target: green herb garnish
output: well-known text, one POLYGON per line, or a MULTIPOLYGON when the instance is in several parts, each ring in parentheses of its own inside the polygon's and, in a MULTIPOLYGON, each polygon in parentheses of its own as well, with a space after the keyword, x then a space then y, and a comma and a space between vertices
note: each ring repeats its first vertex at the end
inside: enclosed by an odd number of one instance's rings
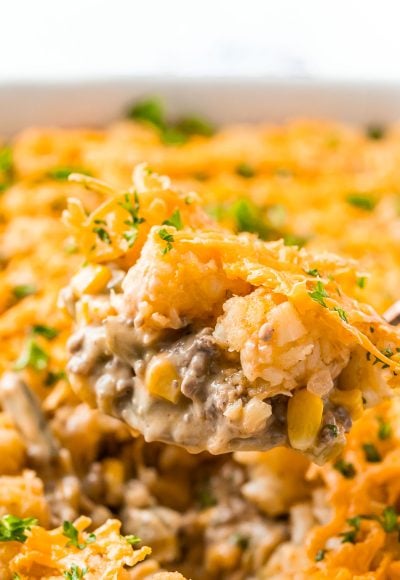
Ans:
POLYGON ((109 234, 106 229, 102 227, 97 226, 92 229, 92 230, 99 238, 101 241, 109 245, 112 243, 111 238, 109 234))
POLYGON ((122 537, 126 538, 125 539, 129 544, 134 546, 140 543, 141 543, 142 539, 135 535, 127 535, 122 537))
POLYGON ((198 494, 198 500, 201 508, 204 509, 209 508, 214 506, 218 504, 217 500, 211 491, 208 487, 204 487, 206 488, 201 489, 198 494))
POLYGON ((39 325, 34 325, 32 328, 32 332, 35 334, 42 336, 49 340, 51 340, 55 338, 59 335, 59 330, 53 327, 37 324, 39 325))
POLYGON ((348 319, 347 314, 341 307, 336 307, 336 305, 333 309, 333 311, 337 312, 339 316, 344 322, 348 323, 348 319))
POLYGON ((358 277, 356 281, 357 286, 361 289, 364 289, 366 285, 367 281, 367 277, 365 276, 360 276, 362 277, 358 277))
POLYGON ((262 240, 270 239, 273 232, 272 228, 268 224, 263 214, 262 209, 251 203, 249 200, 242 199, 235 202, 232 208, 232 214, 235 221, 236 230, 239 232, 248 232, 257 234, 262 240))
POLYGON ((315 277, 320 277, 320 273, 319 273, 318 269, 314 268, 315 269, 305 270, 305 272, 309 275, 315 277))
POLYGON ((369 139, 376 140, 380 140, 384 137, 386 133, 386 128, 381 125, 369 125, 366 129, 366 134, 369 139))
POLYGON ((340 534, 339 534, 342 538, 342 543, 355 543, 357 534, 360 529, 361 521, 362 518, 360 516, 356 516, 346 520, 347 522, 353 529, 349 530, 346 531, 340 534))
POLYGON ((240 176, 246 178, 250 178, 255 176, 255 172, 253 168, 248 164, 244 162, 239 164, 236 168, 236 173, 240 176))
POLYGON ((56 167, 51 169, 47 172, 47 176, 52 179, 60 181, 67 181, 70 175, 74 173, 82 174, 84 175, 91 176, 91 173, 87 170, 83 168, 79 167, 56 167))
POLYGON ((236 532, 230 536, 230 541, 234 544, 238 546, 242 551, 244 551, 249 547, 250 539, 249 537, 239 532, 236 532))
POLYGON ((89 544, 96 540, 96 536, 92 533, 88 535, 86 541, 79 542, 79 533, 76 527, 72 523, 68 521, 63 521, 63 535, 69 539, 67 546, 73 546, 81 550, 82 550, 89 544))
POLYGON ((189 116, 181 118, 176 124, 175 127, 185 135, 187 136, 198 135, 209 137, 213 135, 215 131, 215 129, 212 124, 208 121, 204 119, 197 116, 189 116))
POLYGON ((60 371, 56 372, 52 371, 49 371, 45 380, 45 386, 51 387, 52 386, 61 380, 63 380, 67 379, 67 375, 66 375, 65 371, 60 371))
POLYGON ((81 568, 77 565, 76 564, 72 564, 69 569, 69 570, 63 572, 64 577, 68 580, 81 580, 87 572, 88 571, 87 567, 81 568))
POLYGON ((378 435, 379 439, 382 440, 386 440, 390 438, 392 434, 392 428, 390 423, 389 422, 385 422, 383 418, 382 417, 378 417, 377 419, 379 424, 378 435))
POLYGON ((133 203, 129 193, 125 194, 123 202, 120 202, 121 207, 123 207, 130 215, 130 219, 123 222, 131 228, 123 234, 124 239, 128 241, 128 247, 132 247, 136 240, 138 232, 138 226, 146 220, 139 216, 139 211, 140 207, 139 198, 136 191, 133 196, 133 203))
POLYGON ((371 463, 376 463, 381 461, 382 459, 381 455, 373 443, 365 443, 362 447, 364 452, 366 461, 370 462, 371 463))
POLYGON ((37 290, 35 286, 27 284, 23 284, 25 285, 18 285, 14 287, 13 287, 12 291, 14 295, 17 300, 20 300, 28 296, 35 294, 37 290))
POLYGON ((322 549, 319 549, 315 556, 315 561, 318 562, 322 561, 325 558, 326 550, 322 549))
POLYGON ((354 193, 356 194, 349 194, 346 199, 347 202, 355 207, 368 211, 372 211, 375 207, 377 203, 376 198, 370 195, 366 194, 360 194, 354 193))
POLYGON ((30 367, 37 371, 42 371, 47 367, 49 359, 49 355, 40 347, 34 339, 30 338, 27 342, 25 348, 20 357, 16 362, 14 368, 16 370, 21 370, 25 368, 30 367))
POLYGON ((38 524, 38 520, 32 517, 30 518, 20 518, 13 515, 8 514, 0 518, 0 541, 13 541, 24 542, 27 538, 25 531, 32 529, 30 528, 38 524))
POLYGON ((336 438, 338 435, 338 427, 334 424, 326 424, 325 426, 324 424, 324 429, 326 429, 330 431, 332 435, 332 436, 336 438))
POLYGON ((138 101, 128 111, 127 117, 137 121, 150 123, 158 128, 163 128, 165 125, 165 113, 164 108, 160 100, 155 98, 138 101))
POLYGON ((163 240, 167 242, 165 247, 162 251, 163 256, 164 255, 170 251, 172 250, 172 244, 174 241, 174 236, 168 232, 165 228, 161 228, 158 233, 159 237, 163 240))
POLYGON ((338 471, 347 479, 352 479, 356 476, 356 471, 354 465, 351 463, 347 462, 343 459, 340 459, 334 463, 333 467, 338 471))
POLYGON ((183 228, 183 224, 180 212, 179 210, 175 210, 170 217, 162 222, 163 225, 167 225, 175 227, 177 230, 181 230, 183 228))
POLYGON ((315 301, 322 306, 326 308, 327 308, 324 298, 328 297, 328 295, 326 291, 322 282, 318 281, 313 291, 312 292, 308 292, 308 295, 315 301))
POLYGON ((283 237, 284 244, 287 246, 297 246, 301 248, 306 244, 309 239, 308 237, 296 235, 297 234, 285 234, 283 237))

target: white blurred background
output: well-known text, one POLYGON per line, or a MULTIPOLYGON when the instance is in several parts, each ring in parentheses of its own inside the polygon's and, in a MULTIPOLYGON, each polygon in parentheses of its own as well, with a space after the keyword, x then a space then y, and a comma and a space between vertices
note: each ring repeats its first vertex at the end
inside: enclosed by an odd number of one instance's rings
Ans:
POLYGON ((36 80, 81 79, 143 75, 155 76, 220 76, 245 75, 283 78, 400 81, 400 0, 115 0, 0 0, 0 82, 36 80))

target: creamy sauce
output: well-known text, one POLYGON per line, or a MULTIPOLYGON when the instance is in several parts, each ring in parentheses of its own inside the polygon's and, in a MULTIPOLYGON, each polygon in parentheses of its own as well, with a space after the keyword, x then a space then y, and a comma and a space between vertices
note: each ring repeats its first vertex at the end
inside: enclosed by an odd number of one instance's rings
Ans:
MULTIPOLYGON (((273 411, 266 417, 249 425, 234 420, 227 410, 236 408, 245 409, 250 400, 248 393, 248 383, 241 371, 239 358, 219 348, 212 334, 212 329, 174 331, 161 337, 143 336, 130 320, 117 316, 107 318, 103 325, 89 326, 78 331, 69 342, 70 353, 69 372, 90 383, 98 408, 121 419, 134 429, 142 433, 147 441, 159 441, 179 445, 194 453, 206 450, 214 454, 224 453, 237 450, 266 450, 273 447, 288 444, 286 418, 288 397, 279 395, 265 401, 273 411), (144 381, 146 369, 152 358, 161 353, 165 354, 179 372, 181 394, 176 404, 150 393, 144 381)), ((332 447, 342 443, 351 422, 345 409, 327 404, 318 441, 309 454, 318 461, 322 461, 332 452, 332 447), (336 426, 336 435, 332 427, 324 428, 327 424, 336 426)))

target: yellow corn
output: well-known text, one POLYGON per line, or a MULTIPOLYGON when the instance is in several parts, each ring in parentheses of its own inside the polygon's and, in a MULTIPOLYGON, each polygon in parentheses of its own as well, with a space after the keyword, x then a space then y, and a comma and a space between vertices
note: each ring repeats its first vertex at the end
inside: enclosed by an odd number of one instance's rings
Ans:
POLYGON ((310 448, 313 444, 320 428, 323 411, 323 401, 317 396, 304 389, 296 391, 291 399, 289 399, 287 415, 288 429, 288 435, 291 446, 296 449, 304 451, 310 448))
POLYGON ((178 401, 180 394, 180 378, 174 365, 164 356, 161 355, 157 357, 154 357, 148 366, 146 372, 145 382, 147 388, 151 394, 162 397, 174 403, 178 401))
POLYGON ((89 324, 90 322, 90 306, 88 301, 83 298, 81 300, 76 303, 76 306, 75 317, 78 324, 81 325, 89 324))
POLYGON ((80 297, 84 294, 95 294, 104 289, 111 277, 111 273, 108 267, 98 264, 94 265, 92 264, 82 268, 72 279, 72 288, 76 296, 80 297))
POLYGON ((360 389, 342 390, 336 389, 331 393, 330 399, 334 404, 343 406, 349 411, 353 419, 358 419, 361 415, 363 411, 363 406, 362 393, 360 389))

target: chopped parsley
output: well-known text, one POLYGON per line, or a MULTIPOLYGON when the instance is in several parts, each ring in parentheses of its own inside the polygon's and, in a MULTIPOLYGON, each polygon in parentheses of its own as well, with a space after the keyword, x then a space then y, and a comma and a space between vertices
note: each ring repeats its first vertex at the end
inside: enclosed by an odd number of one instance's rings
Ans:
POLYGON ((154 98, 149 99, 140 100, 129 109, 127 114, 128 118, 141 122, 146 122, 151 124, 158 128, 163 128, 165 124, 165 113, 161 100, 154 98))
POLYGON ((373 443, 365 443, 362 447, 364 452, 366 461, 371 463, 375 463, 379 462, 383 459, 382 458, 379 452, 373 443))
POLYGON ((246 178, 250 178, 255 176, 255 172, 253 168, 248 164, 244 162, 239 164, 236 168, 236 173, 240 176, 246 178))
POLYGON ((333 467, 338 471, 347 479, 352 479, 356 476, 356 471, 354 465, 351 463, 347 462, 343 459, 340 459, 334 463, 333 467))
POLYGON ((315 269, 305 270, 305 272, 309 275, 315 277, 320 277, 320 273, 319 273, 318 269, 314 268, 315 269))
POLYGON ((27 538, 25 531, 32 529, 30 528, 38 524, 38 520, 32 517, 30 518, 20 518, 13 515, 8 514, 0 518, 0 541, 13 541, 24 542, 27 538))
POLYGON ((183 228, 183 224, 180 212, 179 210, 175 210, 170 217, 162 222, 163 225, 167 225, 175 227, 177 230, 181 230, 183 228))
POLYGON ((87 170, 80 167, 66 167, 62 166, 60 167, 56 167, 51 169, 47 172, 47 176, 52 179, 60 181, 67 181, 70 175, 75 173, 83 174, 89 176, 92 174, 87 170))
POLYGON ((372 211, 375 207, 377 203, 376 198, 368 194, 359 194, 355 193, 353 194, 349 194, 346 199, 347 202, 355 207, 368 211, 372 211))
POLYGON ((308 295, 316 302, 322 306, 326 308, 327 308, 324 298, 328 297, 328 295, 326 291, 322 282, 318 281, 313 291, 312 292, 308 292, 308 295))
POLYGON ((12 167, 13 160, 12 159, 12 151, 10 147, 6 146, 0 148, 0 172, 5 173, 11 171, 12 167))
POLYGON ((385 421, 382 417, 378 417, 377 419, 379 424, 378 433, 378 438, 381 440, 386 440, 390 438, 392 434, 392 427, 390 423, 385 421))
POLYGON ((72 564, 69 569, 69 570, 64 571, 63 576, 68 580, 81 580, 87 572, 88 571, 87 567, 82 568, 75 564, 72 564))
POLYGON ((285 234, 283 237, 284 244, 287 246, 297 246, 301 248, 306 244, 309 239, 309 237, 296 235, 297 234, 285 234))
POLYGON ((12 580, 21 580, 21 578, 19 574, 17 573, 13 573, 12 580))
POLYGON ((322 561, 325 558, 326 550, 322 549, 319 549, 315 556, 315 561, 318 562, 322 561))
POLYGON ((374 140, 380 140, 385 137, 386 131, 385 127, 381 125, 375 124, 373 124, 366 127, 366 135, 369 139, 374 140))
POLYGON ((126 541, 131 545, 134 546, 140 543, 141 543, 142 539, 135 535, 126 535, 128 536, 123 536, 126 541))
POLYGON ((48 365, 49 357, 47 353, 40 347, 34 339, 30 338, 27 342, 25 348, 20 357, 16 362, 14 368, 16 370, 21 370, 29 367, 37 371, 41 371, 45 369, 48 365))
POLYGON ((189 138, 194 135, 211 136, 214 132, 214 127, 207 121, 197 116, 186 116, 174 123, 168 122, 162 102, 158 99, 152 98, 139 101, 128 110, 128 118, 141 122, 151 124, 159 133, 161 141, 166 144, 175 145, 185 144, 189 138))
POLYGON ((52 371, 49 371, 45 380, 45 386, 50 387, 54 385, 61 380, 63 380, 67 378, 65 371, 60 371, 56 372, 52 371))
POLYGON ((125 194, 123 202, 120 202, 121 207, 127 211, 130 215, 130 219, 124 222, 130 229, 123 234, 124 239, 128 242, 128 247, 132 247, 137 239, 138 230, 138 226, 146 220, 139 216, 139 212, 140 206, 139 199, 136 191, 133 196, 133 203, 129 193, 125 194))
POLYGON ((338 427, 334 424, 326 424, 323 428, 331 432, 331 433, 334 438, 338 437, 338 427))
POLYGON ((348 323, 348 319, 347 314, 341 307, 336 307, 336 305, 333 309, 333 311, 337 312, 339 316, 344 322, 348 323))
POLYGON ((361 289, 364 289, 366 285, 367 279, 367 277, 365 276, 360 276, 362 277, 358 277, 356 281, 357 286, 361 289))
POLYGON ((163 240, 166 241, 166 245, 162 252, 163 255, 167 254, 168 252, 172 250, 172 244, 174 241, 174 236, 168 232, 165 228, 161 228, 158 233, 159 237, 163 240))
POLYGON ((176 124, 176 129, 186 136, 199 135, 209 137, 213 135, 215 131, 214 126, 208 121, 200 117, 196 116, 188 116, 180 119, 176 124))
POLYGON ((209 486, 207 485, 206 485, 199 490, 198 495, 198 501, 201 509, 208 509, 206 508, 214 507, 218 503, 209 486))
POLYGON ((59 335, 59 330, 53 327, 48 326, 39 324, 38 325, 34 325, 32 328, 32 332, 35 334, 42 336, 49 340, 51 340, 55 338, 59 335))
POLYGON ((97 226, 92 229, 92 230, 99 238, 101 241, 109 245, 112 243, 111 238, 108 232, 105 228, 97 226))
POLYGON ((351 529, 339 534, 342 538, 342 543, 355 543, 357 534, 359 532, 361 523, 361 516, 356 516, 346 520, 349 525, 353 529, 351 529))
POLYGON ((18 285, 13 287, 12 291, 14 296, 17 300, 20 300, 28 296, 35 294, 37 290, 35 286, 28 284, 21 284, 23 285, 18 285))
POLYGON ((383 528, 385 532, 390 533, 399 530, 398 519, 398 515, 395 508, 391 506, 387 506, 383 511, 381 517, 377 519, 383 528))
POLYGON ((76 527, 72 523, 68 521, 63 521, 63 535, 69 539, 67 546, 73 546, 81 550, 82 550, 89 544, 96 540, 96 536, 92 533, 88 535, 86 541, 79 542, 79 533, 76 527))
POLYGON ((242 199, 235 202, 232 208, 232 212, 235 222, 236 230, 239 232, 248 232, 257 234, 262 239, 269 239, 272 232, 263 215, 262 209, 245 199, 242 199))
POLYGON ((249 547, 250 539, 249 537, 239 532, 235 532, 237 533, 233 533, 230 537, 230 541, 234 544, 238 546, 242 551, 244 551, 249 547))

